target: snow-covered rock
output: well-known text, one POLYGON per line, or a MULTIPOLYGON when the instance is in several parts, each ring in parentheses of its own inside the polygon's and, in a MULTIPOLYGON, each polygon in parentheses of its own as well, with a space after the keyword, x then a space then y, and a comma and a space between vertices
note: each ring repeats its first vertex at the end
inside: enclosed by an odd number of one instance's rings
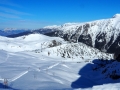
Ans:
POLYGON ((65 39, 66 40, 68 40, 72 42, 81 42, 93 47, 98 48, 98 49, 103 51, 106 52, 114 53, 115 52, 119 49, 120 49, 119 45, 120 33, 120 14, 117 14, 113 16, 113 18, 98 20, 89 22, 81 23, 67 23, 63 25, 60 26, 62 27, 58 27, 57 30, 60 30, 54 33, 54 35, 59 36, 65 39))
POLYGON ((115 18, 120 18, 120 14, 116 14, 112 17, 115 18))
POLYGON ((67 58, 75 60, 79 59, 83 60, 82 59, 89 62, 90 60, 99 59, 106 59, 104 60, 109 59, 107 60, 113 59, 113 54, 104 53, 97 49, 91 47, 82 43, 67 43, 69 44, 58 45, 60 46, 50 48, 46 48, 43 52, 45 55, 53 57, 54 54, 55 58, 57 56, 61 57, 65 59, 67 58))

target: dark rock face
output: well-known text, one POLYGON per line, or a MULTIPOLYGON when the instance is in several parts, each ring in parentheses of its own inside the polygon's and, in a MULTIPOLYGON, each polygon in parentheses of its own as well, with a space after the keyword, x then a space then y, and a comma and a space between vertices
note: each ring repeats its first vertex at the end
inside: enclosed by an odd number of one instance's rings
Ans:
POLYGON ((103 33, 102 34, 98 34, 95 41, 95 48, 98 48, 100 50, 104 50, 105 48, 106 41, 105 36, 107 34, 103 33))
POLYGON ((81 42, 87 45, 92 46, 92 39, 90 35, 89 34, 87 35, 81 35, 78 40, 78 42, 81 42))
POLYGON ((110 47, 108 50, 108 52, 112 53, 113 52, 120 53, 120 34, 115 41, 110 47))

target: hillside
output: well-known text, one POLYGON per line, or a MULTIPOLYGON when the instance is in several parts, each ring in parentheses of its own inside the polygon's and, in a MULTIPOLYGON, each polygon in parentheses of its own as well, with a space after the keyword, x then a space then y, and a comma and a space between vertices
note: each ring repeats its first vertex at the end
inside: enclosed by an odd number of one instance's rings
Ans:
POLYGON ((8 83, 7 89, 14 89, 12 90, 19 89, 23 90, 26 89, 34 89, 47 90, 45 89, 53 90, 57 89, 64 90, 71 90, 76 89, 85 90, 83 89, 95 90, 98 88, 108 89, 108 88, 111 84, 109 83, 114 83, 113 88, 114 89, 120 88, 119 87, 119 81, 120 76, 119 71, 119 62, 113 60, 113 56, 112 54, 104 53, 99 50, 82 43, 72 43, 65 41, 62 39, 58 37, 51 37, 39 34, 31 34, 29 35, 23 36, 15 38, 2 37, 1 35, 0 40, 0 48, 3 50, 0 50, 0 70, 1 68, 0 75, 0 89, 5 89, 4 80, 5 79, 7 79, 8 83), (110 68, 113 67, 112 69, 110 68))
POLYGON ((40 34, 30 34, 30 35, 18 37, 16 38, 9 38, 0 36, 0 46, 1 44, 0 49, 1 49, 12 52, 27 51, 31 50, 42 49, 47 48, 53 45, 54 41, 56 45, 59 44, 57 45, 64 43, 64 40, 58 37, 59 38, 54 37, 50 37, 40 34))

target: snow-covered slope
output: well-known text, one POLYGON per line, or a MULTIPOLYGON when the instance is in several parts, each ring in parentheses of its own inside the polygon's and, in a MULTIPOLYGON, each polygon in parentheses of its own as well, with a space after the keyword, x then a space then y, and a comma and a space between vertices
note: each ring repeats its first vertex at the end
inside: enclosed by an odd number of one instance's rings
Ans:
MULTIPOLYGON (((52 54, 56 54, 56 57, 58 53, 59 54, 63 57, 72 58, 74 56, 78 56, 78 58, 82 58, 84 56, 93 56, 91 57, 95 58, 94 56, 102 58, 102 53, 98 50, 90 47, 84 44, 80 43, 79 44, 77 43, 72 43, 66 42, 62 39, 58 37, 50 37, 40 34, 30 34, 30 35, 14 38, 0 37, 0 49, 1 49, 12 52, 26 51, 30 51, 41 52, 45 50, 46 53, 46 50, 51 50, 47 52, 50 52, 52 54), (51 48, 52 47, 54 48, 51 48), (53 52, 55 53, 52 53, 53 52)), ((110 58, 109 56, 107 57, 105 55, 105 58, 110 58)))
MULTIPOLYGON (((118 64, 116 60, 115 63, 111 60, 114 56, 111 54, 101 52, 101 51, 86 45, 82 43, 73 43, 67 42, 62 39, 58 37, 49 37, 44 35, 38 34, 32 34, 24 36, 15 38, 0 37, 0 50, 0 62, 0 90, 4 89, 21 90, 61 90, 86 89, 84 88, 91 89, 93 88, 94 90, 102 86, 105 89, 109 88, 105 86, 102 84, 106 84, 109 86, 108 82, 109 83, 114 83, 115 89, 120 87, 119 86, 119 79, 118 77, 116 82, 113 78, 107 77, 107 79, 103 79, 101 78, 106 78, 106 74, 107 76, 110 72, 110 76, 114 77, 114 73, 112 74, 111 67, 116 67, 113 69, 113 73, 118 68, 119 68, 119 62, 118 64), (102 64, 101 64, 99 59, 103 59, 105 60, 105 62, 102 60, 102 64), (5 85, 5 80, 7 80, 7 85, 5 85), (101 73, 106 71, 106 73, 101 74, 101 73), (117 63, 117 67, 115 66, 117 63), (110 68, 108 69, 109 66, 110 68)), ((119 75, 118 71, 117 72, 118 74, 115 75, 119 75)))
POLYGON ((88 46, 82 43, 71 43, 73 44, 69 43, 67 44, 61 45, 56 47, 50 48, 45 49, 43 52, 44 54, 49 56, 52 57, 54 56, 52 55, 62 57, 65 59, 68 58, 73 60, 82 59, 80 60, 84 59, 83 60, 85 59, 88 63, 90 60, 97 59, 110 59, 108 60, 113 59, 113 55, 112 54, 104 53, 99 50, 88 46))
POLYGON ((50 37, 40 34, 30 34, 30 35, 14 38, 0 37, 0 49, 1 49, 12 52, 28 51, 32 51, 37 53, 41 53, 41 52, 46 54, 46 55, 50 54, 48 55, 55 55, 55 57, 59 56, 65 58, 75 58, 73 59, 78 58, 82 58, 80 59, 84 58, 88 59, 89 62, 89 59, 100 58, 109 59, 113 58, 112 53, 111 55, 109 54, 103 53, 100 51, 94 48, 92 48, 84 44, 80 43, 72 43, 66 42, 62 39, 58 37, 50 37))
POLYGON ((55 43, 56 45, 64 43, 64 40, 60 38, 53 37, 49 37, 44 35, 38 34, 31 34, 27 36, 25 36, 14 38, 9 38, 0 36, 0 49, 6 50, 7 51, 16 52, 20 51, 24 51, 28 50, 27 51, 31 50, 40 49, 44 49, 49 47, 53 45, 55 41, 55 43))
MULTIPOLYGON (((56 29, 60 30, 60 31, 53 33, 57 36, 63 37, 66 41, 67 40, 74 42, 82 42, 88 45, 99 49, 105 52, 112 52, 110 53, 116 52, 117 49, 120 48, 119 45, 120 47, 119 41, 120 37, 119 33, 120 35, 120 14, 118 14, 114 15, 112 18, 106 19, 98 20, 90 22, 80 23, 67 23, 63 25, 59 26, 56 26, 56 29)), ((47 28, 49 28, 48 26, 47 28)), ((51 27, 50 28, 51 30, 51 27)))
MULTIPOLYGON (((119 78, 116 80, 113 79, 108 76, 106 79, 106 75, 109 73, 112 75, 112 71, 109 72, 110 68, 112 67, 116 67, 113 69, 113 72, 118 69, 119 65, 119 63, 115 62, 116 63, 111 63, 111 59, 106 62, 102 61, 104 66, 108 61, 108 65, 105 65, 105 67, 99 68, 101 65, 100 60, 93 60, 91 55, 88 55, 86 59, 84 55, 83 58, 75 58, 75 55, 73 59, 71 58, 64 58, 60 57, 60 53, 57 57, 55 54, 55 49, 53 48, 51 49, 47 49, 42 52, 43 53, 25 52, 10 52, 2 50, 0 50, 0 89, 6 89, 17 90, 15 89, 22 90, 66 90, 70 90, 77 89, 81 90, 85 89, 90 90, 95 90, 103 88, 104 90, 108 89, 111 84, 109 83, 115 83, 113 84, 112 85, 112 89, 109 90, 118 89, 119 89, 119 84, 120 86, 119 80, 120 82, 119 78), (4 85, 4 79, 7 79, 7 86, 4 85), (49 50, 51 50, 49 57, 47 54, 49 50), (88 57, 91 62, 83 62, 88 60, 88 57), (110 67, 105 73, 105 71, 104 69, 108 68, 109 67, 110 67), (94 68, 99 67, 96 69, 94 68), (52 51, 53 49, 54 53, 52 51), (117 68, 116 66, 117 63, 117 68), (104 73, 102 74, 103 71, 104 73), (107 85, 102 85, 105 84, 107 85)), ((98 56, 101 55, 100 52, 98 52, 98 56)), ((94 58, 97 58, 97 55, 95 57, 93 53, 94 58)), ((90 50, 91 49, 88 49, 88 53, 90 50)), ((103 56, 107 56, 104 54, 104 55, 102 54, 103 56)), ((108 57, 110 56, 111 57, 109 54, 108 57)), ((116 74, 119 75, 119 74, 120 73, 116 74)), ((86 55, 88 54, 83 54, 86 55)))

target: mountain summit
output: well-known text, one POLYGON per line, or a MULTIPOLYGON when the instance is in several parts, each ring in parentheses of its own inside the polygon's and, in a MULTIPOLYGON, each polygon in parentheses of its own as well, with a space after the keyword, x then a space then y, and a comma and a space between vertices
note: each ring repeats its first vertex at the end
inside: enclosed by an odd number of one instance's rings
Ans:
POLYGON ((116 14, 112 17, 115 18, 120 18, 120 14, 116 14))

